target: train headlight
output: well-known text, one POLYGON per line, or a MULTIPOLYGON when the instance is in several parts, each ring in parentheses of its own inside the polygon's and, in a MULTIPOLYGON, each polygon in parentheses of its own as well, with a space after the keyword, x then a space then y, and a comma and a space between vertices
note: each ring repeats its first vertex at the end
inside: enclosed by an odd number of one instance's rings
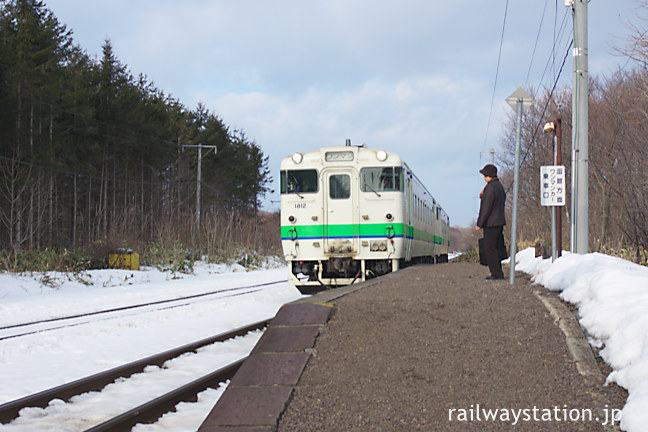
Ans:
POLYGON ((392 220, 393 216, 391 213, 387 213, 386 215, 386 219, 388 220, 392 220))
POLYGON ((379 161, 384 161, 386 160, 388 156, 387 152, 383 150, 379 150, 378 152, 377 150, 376 156, 379 161))
POLYGON ((292 215, 288 217, 288 220, 292 223, 296 222, 295 221, 295 217, 292 215))
POLYGON ((302 162, 303 158, 303 154, 297 152, 292 155, 292 159, 295 164, 299 164, 302 162))

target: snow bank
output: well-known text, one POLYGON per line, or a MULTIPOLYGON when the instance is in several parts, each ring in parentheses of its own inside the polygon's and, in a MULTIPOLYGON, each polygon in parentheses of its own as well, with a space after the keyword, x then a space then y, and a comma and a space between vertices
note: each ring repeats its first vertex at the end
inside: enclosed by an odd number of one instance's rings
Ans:
POLYGON ((516 254, 516 269, 533 275, 533 281, 553 291, 559 291, 562 299, 577 306, 580 318, 580 323, 593 339, 592 344, 605 347, 600 353, 602 357, 613 369, 606 382, 614 382, 628 390, 629 396, 622 413, 621 428, 629 432, 648 432, 648 337, 648 268, 622 259, 597 253, 582 255, 563 252, 563 256, 552 263, 550 259, 535 258, 533 247, 516 254))

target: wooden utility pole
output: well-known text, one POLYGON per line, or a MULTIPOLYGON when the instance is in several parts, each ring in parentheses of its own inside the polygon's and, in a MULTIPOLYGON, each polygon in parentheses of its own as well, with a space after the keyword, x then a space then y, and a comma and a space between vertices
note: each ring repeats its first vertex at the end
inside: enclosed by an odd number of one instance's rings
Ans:
POLYGON ((202 163, 201 162, 203 157, 202 152, 203 148, 210 150, 214 150, 215 154, 218 147, 208 145, 199 144, 195 145, 183 145, 183 150, 185 147, 194 148, 198 148, 197 173, 196 201, 196 230, 197 238, 199 238, 200 232, 201 206, 200 202, 201 190, 201 167, 202 163))

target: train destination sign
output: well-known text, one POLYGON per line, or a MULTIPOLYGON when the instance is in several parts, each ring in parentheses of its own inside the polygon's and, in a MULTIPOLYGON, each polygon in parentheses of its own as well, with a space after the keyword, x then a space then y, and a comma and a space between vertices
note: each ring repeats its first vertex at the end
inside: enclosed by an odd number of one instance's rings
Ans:
POLYGON ((540 170, 541 178, 541 206, 565 206, 565 167, 561 165, 552 165, 550 166, 541 166, 540 170))

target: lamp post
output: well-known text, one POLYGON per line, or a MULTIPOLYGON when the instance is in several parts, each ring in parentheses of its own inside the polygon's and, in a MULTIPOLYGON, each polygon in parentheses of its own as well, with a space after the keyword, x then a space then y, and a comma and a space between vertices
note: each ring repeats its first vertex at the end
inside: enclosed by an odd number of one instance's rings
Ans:
POLYGON ((517 247, 516 246, 518 192, 519 180, 520 138, 521 140, 521 123, 523 113, 529 109, 533 102, 532 97, 521 87, 520 87, 505 100, 517 113, 516 142, 514 176, 514 188, 512 212, 512 217, 510 255, 510 267, 509 282, 512 286, 515 281, 515 263, 517 247))

